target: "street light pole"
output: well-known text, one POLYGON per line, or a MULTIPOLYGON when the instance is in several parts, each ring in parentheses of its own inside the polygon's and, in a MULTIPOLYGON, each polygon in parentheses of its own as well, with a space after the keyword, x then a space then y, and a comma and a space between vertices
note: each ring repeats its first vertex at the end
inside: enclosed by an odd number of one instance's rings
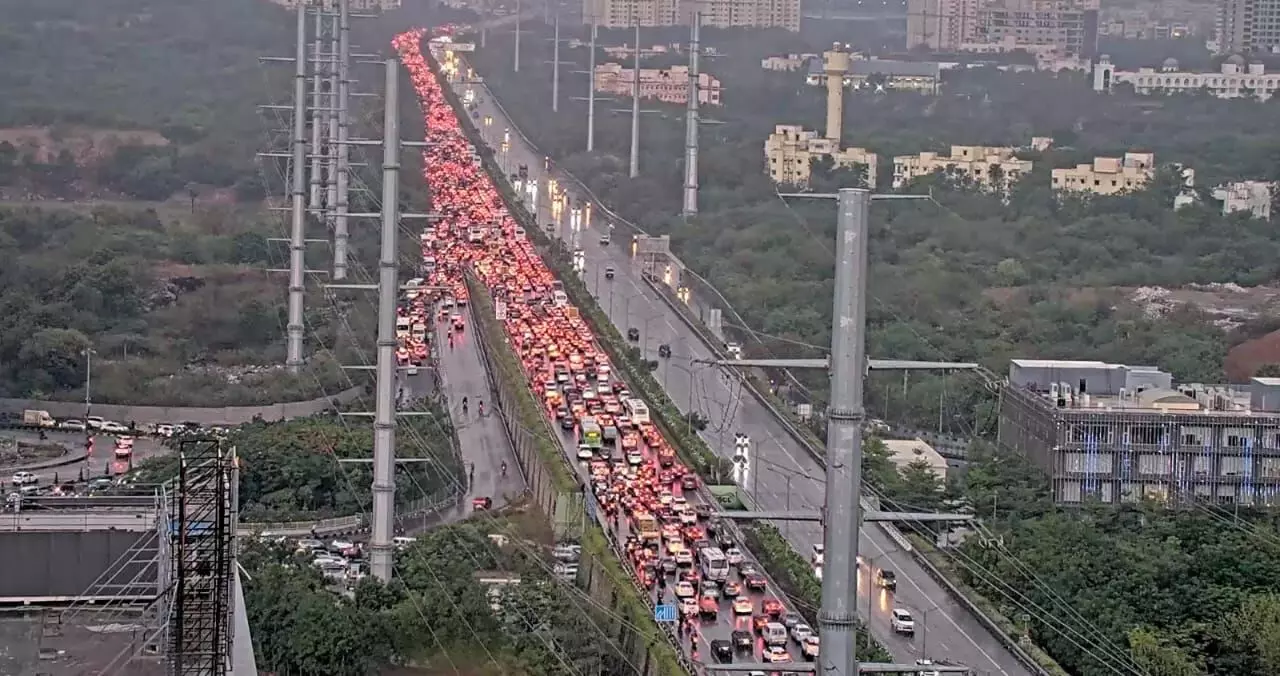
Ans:
POLYGON ((597 24, 593 15, 590 35, 589 52, 589 63, 588 67, 589 75, 588 115, 587 120, 587 153, 594 152, 595 120, 596 76, 595 72, 596 64, 596 42, 598 30, 597 24))
POLYGON ((631 142, 629 169, 629 177, 635 179, 639 174, 639 123, 640 107, 639 103, 641 84, 640 70, 641 66, 640 23, 637 15, 635 29, 635 45, 632 96, 633 100, 632 107, 631 142))
POLYGON ((87 426, 87 420, 91 413, 91 361, 94 350, 87 348, 83 352, 86 360, 85 383, 85 417, 87 426))
POLYGON ((516 0, 515 38, 513 72, 520 73, 520 42, 521 32, 520 28, 521 12, 521 0, 516 0))

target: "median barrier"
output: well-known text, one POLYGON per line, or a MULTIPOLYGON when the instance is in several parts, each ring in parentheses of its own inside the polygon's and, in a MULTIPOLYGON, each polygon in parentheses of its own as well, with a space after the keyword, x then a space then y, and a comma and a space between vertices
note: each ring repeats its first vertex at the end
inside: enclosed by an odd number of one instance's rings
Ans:
MULTIPOLYGON (((148 424, 192 422, 205 426, 225 425, 230 426, 251 422, 255 420, 276 421, 309 416, 333 410, 356 399, 365 393, 364 386, 355 386, 331 396, 304 401, 286 402, 259 406, 201 407, 177 407, 92 404, 92 414, 125 423, 148 424)), ((27 399, 0 398, 0 413, 20 415, 23 410, 44 410, 56 418, 83 418, 86 408, 84 402, 46 401, 27 399)))
POLYGON ((33 472, 76 464, 86 461, 89 457, 89 452, 70 451, 62 456, 53 459, 20 465, 13 465, 0 467, 0 474, 7 474, 21 472, 33 472))

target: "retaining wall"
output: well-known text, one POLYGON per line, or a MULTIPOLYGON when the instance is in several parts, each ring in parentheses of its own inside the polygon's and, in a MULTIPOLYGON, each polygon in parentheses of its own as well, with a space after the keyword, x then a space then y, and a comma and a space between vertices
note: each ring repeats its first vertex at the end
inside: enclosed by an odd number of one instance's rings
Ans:
MULTIPOLYGON (((318 414, 354 400, 365 392, 361 385, 328 397, 296 402, 288 402, 256 406, 222 407, 177 407, 92 404, 92 414, 116 421, 143 424, 192 422, 202 425, 235 425, 251 422, 256 416, 268 421, 284 420, 318 414)), ((85 414, 84 402, 46 401, 27 399, 0 398, 0 413, 18 414, 27 409, 45 410, 56 418, 78 418, 85 414)))

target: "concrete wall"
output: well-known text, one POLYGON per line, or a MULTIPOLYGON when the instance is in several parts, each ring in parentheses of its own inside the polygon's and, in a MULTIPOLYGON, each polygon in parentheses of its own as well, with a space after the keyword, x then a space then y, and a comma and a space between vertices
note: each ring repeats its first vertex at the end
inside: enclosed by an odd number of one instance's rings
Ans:
MULTIPOLYGON (((143 532, 109 531, 77 532, 0 532, 0 603, 13 603, 33 598, 70 599, 89 592, 97 593, 95 581, 124 585, 120 591, 133 596, 152 596, 156 594, 158 535, 156 529, 143 532), (143 550, 130 565, 120 559, 139 541, 143 550), (98 579, 110 569, 111 574, 103 580, 98 579)), ((112 596, 116 589, 100 596, 112 596)))
MULTIPOLYGON (((354 387, 330 397, 298 402, 289 402, 258 406, 226 407, 175 407, 96 404, 92 406, 92 414, 124 423, 133 422, 140 424, 194 422, 203 425, 236 425, 252 421, 256 415, 268 421, 282 420, 313 415, 332 408, 335 402, 344 404, 354 400, 364 392, 364 387, 354 387)), ((84 416, 85 406, 83 402, 46 401, 23 399, 0 398, 0 412, 19 414, 26 409, 46 410, 56 418, 77 418, 84 416)))

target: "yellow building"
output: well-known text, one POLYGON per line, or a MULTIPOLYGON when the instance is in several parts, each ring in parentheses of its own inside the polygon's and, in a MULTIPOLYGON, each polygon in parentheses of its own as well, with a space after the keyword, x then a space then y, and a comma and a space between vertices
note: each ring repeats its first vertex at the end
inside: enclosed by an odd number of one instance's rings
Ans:
POLYGON ((881 441, 889 453, 890 459, 900 472, 915 463, 925 463, 936 477, 945 483, 947 478, 948 466, 946 459, 939 454, 933 447, 922 439, 917 438, 908 440, 902 439, 888 439, 881 441))
POLYGON ((707 0, 683 2, 679 0, 583 0, 583 22, 588 24, 594 21, 602 28, 619 28, 633 26, 638 22, 642 26, 662 26, 687 25, 694 10, 701 12, 703 25, 721 28, 746 27, 779 27, 795 32, 799 32, 801 16, 800 0, 707 0))
POLYGON ((918 155, 896 156, 894 162, 893 188, 901 188, 913 179, 938 172, 957 177, 964 177, 991 190, 1005 190, 1024 174, 1029 173, 1033 167, 1032 161, 1015 158, 1016 147, 952 146, 948 157, 929 150, 918 155), (1000 177, 1000 184, 993 183, 993 177, 1000 177))
POLYGON ((855 147, 840 149, 837 142, 819 135, 816 131, 806 130, 798 125, 776 125, 774 133, 767 138, 764 149, 768 170, 771 178, 775 183, 791 185, 808 185, 812 160, 822 157, 830 157, 837 167, 865 166, 867 185, 876 185, 877 155, 863 148, 855 147))
MULTIPOLYGON (((689 85, 689 68, 683 65, 676 65, 667 70, 640 68, 640 98, 656 98, 666 103, 687 104, 689 85)), ((630 97, 634 88, 634 70, 615 63, 607 63, 596 66, 595 82, 597 91, 630 97)), ((698 74, 698 96, 700 105, 721 105, 721 82, 706 72, 698 74)))
POLYGON ((1052 187, 1056 190, 1066 190, 1106 195, 1114 195, 1122 192, 1141 189, 1154 176, 1156 168, 1154 154, 1146 152, 1126 152, 1122 158, 1108 157, 1095 157, 1092 164, 1080 164, 1073 168, 1061 168, 1052 170, 1052 187))

